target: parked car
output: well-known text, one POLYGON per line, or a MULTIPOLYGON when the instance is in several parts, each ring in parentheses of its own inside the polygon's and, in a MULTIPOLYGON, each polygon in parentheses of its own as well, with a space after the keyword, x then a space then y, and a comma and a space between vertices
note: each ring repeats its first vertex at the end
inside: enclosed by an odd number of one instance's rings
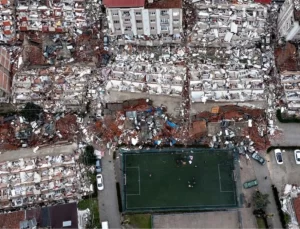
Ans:
POLYGON ((243 184, 243 187, 246 189, 251 188, 258 185, 258 184, 257 180, 250 180, 252 181, 248 181, 243 184))
POLYGON ((266 161, 265 159, 256 152, 252 154, 252 158, 258 162, 262 165, 265 165, 266 161))
POLYGON ((108 54, 102 54, 101 57, 101 66, 106 66, 108 63, 110 59, 110 55, 108 54))
POLYGON ((294 152, 296 164, 300 164, 300 150, 298 149, 297 148, 294 152))
POLYGON ((97 158, 96 163, 95 169, 97 173, 101 173, 102 172, 101 159, 98 159, 97 158))
POLYGON ((282 151, 279 149, 275 149, 274 151, 275 157, 277 164, 283 164, 283 162, 282 151))
POLYGON ((102 174, 97 174, 96 179, 97 177, 97 187, 99 191, 103 190, 104 189, 103 178, 102 174))
POLYGON ((109 37, 105 35, 103 38, 103 41, 104 47, 109 45, 109 37))

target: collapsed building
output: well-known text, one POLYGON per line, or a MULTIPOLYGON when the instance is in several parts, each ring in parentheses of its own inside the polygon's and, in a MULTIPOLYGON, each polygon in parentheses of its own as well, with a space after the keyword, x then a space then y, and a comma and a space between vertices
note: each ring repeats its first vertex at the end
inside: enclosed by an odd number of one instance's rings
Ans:
POLYGON ((281 93, 279 93, 278 98, 284 104, 287 109, 289 114, 299 114, 300 102, 300 94, 299 81, 300 73, 299 58, 299 54, 296 46, 290 43, 286 43, 284 46, 278 47, 275 51, 276 64, 279 71, 280 82, 281 88, 280 89, 281 93))
POLYGON ((8 43, 12 42, 15 36, 15 28, 14 23, 15 25, 14 8, 13 1, 9 0, 1 0, 0 3, 0 44, 3 43, 8 43))
POLYGON ((16 6, 17 31, 31 31, 54 32, 58 33, 65 32, 78 28, 78 29, 86 25, 85 14, 85 6, 83 0, 64 0, 60 1, 52 0, 36 1, 18 0, 16 6))
POLYGON ((270 35, 267 29, 268 25, 268 7, 261 4, 251 4, 238 1, 237 4, 225 4, 220 3, 215 5, 213 1, 198 1, 195 4, 197 19, 192 31, 188 38, 192 49, 190 50, 191 58, 198 60, 191 63, 190 72, 191 77, 190 84, 191 98, 192 102, 206 102, 207 100, 218 101, 254 101, 265 100, 265 91, 264 78, 267 78, 274 62, 270 42, 270 35))
POLYGON ((123 50, 121 49, 122 54, 118 54, 115 59, 115 62, 109 66, 111 71, 109 76, 109 80, 106 86, 106 90, 112 90, 132 92, 147 93, 151 94, 174 95, 176 96, 181 95, 184 81, 186 78, 186 67, 179 62, 184 59, 184 52, 182 48, 162 48, 161 53, 157 53, 157 50, 146 50, 139 53, 132 53, 133 46, 126 45, 123 50))
POLYGON ((38 69, 19 71, 14 77, 12 91, 13 103, 18 104, 23 104, 29 102, 33 102, 45 108, 45 111, 54 112, 62 111, 70 109, 71 110, 81 110, 83 104, 85 104, 85 98, 87 90, 87 80, 91 73, 91 68, 87 66, 68 65, 63 67, 51 67, 44 69, 38 69))
POLYGON ((42 203, 50 204, 55 202, 80 199, 82 195, 86 195, 92 192, 90 185, 89 180, 84 172, 85 171, 75 159, 75 155, 60 155, 58 156, 47 156, 43 158, 29 158, 25 159, 21 158, 16 161, 8 161, 0 163, 0 209, 5 210, 16 209, 42 203))

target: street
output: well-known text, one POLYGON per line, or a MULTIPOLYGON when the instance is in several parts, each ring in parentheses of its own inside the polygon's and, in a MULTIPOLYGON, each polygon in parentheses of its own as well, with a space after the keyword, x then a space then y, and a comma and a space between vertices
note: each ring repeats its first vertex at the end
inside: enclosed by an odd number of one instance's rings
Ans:
POLYGON ((268 220, 269 224, 271 223, 270 227, 273 228, 282 228, 281 223, 279 219, 279 216, 276 204, 274 198, 271 186, 272 185, 272 181, 270 175, 267 164, 263 165, 262 165, 258 163, 255 161, 253 161, 253 165, 257 181, 258 181, 258 188, 261 193, 265 194, 269 194, 269 198, 270 204, 268 204, 267 209, 266 208, 268 214, 275 214, 272 218, 268 220), (267 179, 264 178, 267 177, 267 179))
POLYGON ((300 145, 299 139, 300 133, 300 124, 298 123, 280 123, 276 118, 275 124, 279 129, 280 130, 283 132, 282 135, 276 138, 271 140, 271 144, 274 146, 280 145, 281 146, 296 146, 300 145))
POLYGON ((106 221, 108 221, 109 227, 110 228, 121 228, 120 221, 120 214, 118 208, 118 203, 116 185, 116 179, 114 166, 113 159, 113 154, 109 155, 109 154, 108 150, 103 158, 102 156, 102 171, 104 186, 104 190, 102 191, 98 191, 98 196, 99 208, 100 218, 101 222, 106 221))

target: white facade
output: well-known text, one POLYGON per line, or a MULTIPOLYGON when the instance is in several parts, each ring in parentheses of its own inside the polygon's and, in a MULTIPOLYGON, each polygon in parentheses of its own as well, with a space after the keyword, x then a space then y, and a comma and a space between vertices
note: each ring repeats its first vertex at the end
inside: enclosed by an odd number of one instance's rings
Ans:
POLYGON ((295 18, 295 11, 297 11, 295 8, 294 0, 286 0, 282 6, 278 17, 278 30, 280 37, 285 38, 286 41, 295 40, 296 40, 300 38, 300 27, 299 23, 295 18))
POLYGON ((107 15, 109 27, 110 31, 112 35, 119 35, 124 34, 129 35, 145 35, 170 34, 168 35, 178 34, 182 32, 182 9, 177 8, 175 9, 146 9, 142 7, 140 8, 107 8, 107 15))

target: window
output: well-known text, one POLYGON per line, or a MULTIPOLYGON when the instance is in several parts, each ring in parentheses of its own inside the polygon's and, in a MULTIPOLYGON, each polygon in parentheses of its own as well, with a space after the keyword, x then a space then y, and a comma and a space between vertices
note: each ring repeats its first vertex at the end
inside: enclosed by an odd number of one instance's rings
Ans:
POLYGON ((173 27, 174 30, 179 30, 179 27, 173 27))
POLYGON ((135 12, 136 15, 141 15, 141 12, 135 12))
POLYGON ((130 19, 125 19, 125 22, 130 22, 130 19))
POLYGON ((161 26, 161 30, 164 31, 168 31, 168 26, 161 26))
POLYGON ((161 21, 161 23, 166 24, 170 23, 169 22, 169 19, 165 18, 162 18, 161 21))
POLYGON ((154 30, 156 28, 152 27, 151 26, 151 30, 154 30))
POLYGON ((151 23, 155 23, 156 20, 155 19, 151 19, 150 21, 151 23))
POLYGON ((118 12, 113 12, 112 15, 114 16, 118 16, 118 12))
POLYGON ((156 12, 155 11, 151 11, 150 14, 151 15, 156 15, 156 12))
POLYGON ((137 30, 143 30, 143 28, 139 27, 138 26, 137 30))
POLYGON ((161 13, 161 15, 167 15, 167 10, 162 10, 161 13))
POLYGON ((116 31, 120 31, 122 29, 120 28, 115 28, 116 31))
POLYGON ((128 11, 123 11, 123 16, 130 16, 130 12, 128 11))
POLYGON ((179 22, 179 19, 173 19, 173 22, 179 22))
POLYGON ((113 20, 114 24, 119 24, 121 22, 118 20, 114 20, 114 22, 113 20))
POLYGON ((126 26, 125 29, 125 31, 131 31, 131 27, 130 26, 126 26))
POLYGON ((136 23, 142 23, 142 20, 136 20, 136 23))

